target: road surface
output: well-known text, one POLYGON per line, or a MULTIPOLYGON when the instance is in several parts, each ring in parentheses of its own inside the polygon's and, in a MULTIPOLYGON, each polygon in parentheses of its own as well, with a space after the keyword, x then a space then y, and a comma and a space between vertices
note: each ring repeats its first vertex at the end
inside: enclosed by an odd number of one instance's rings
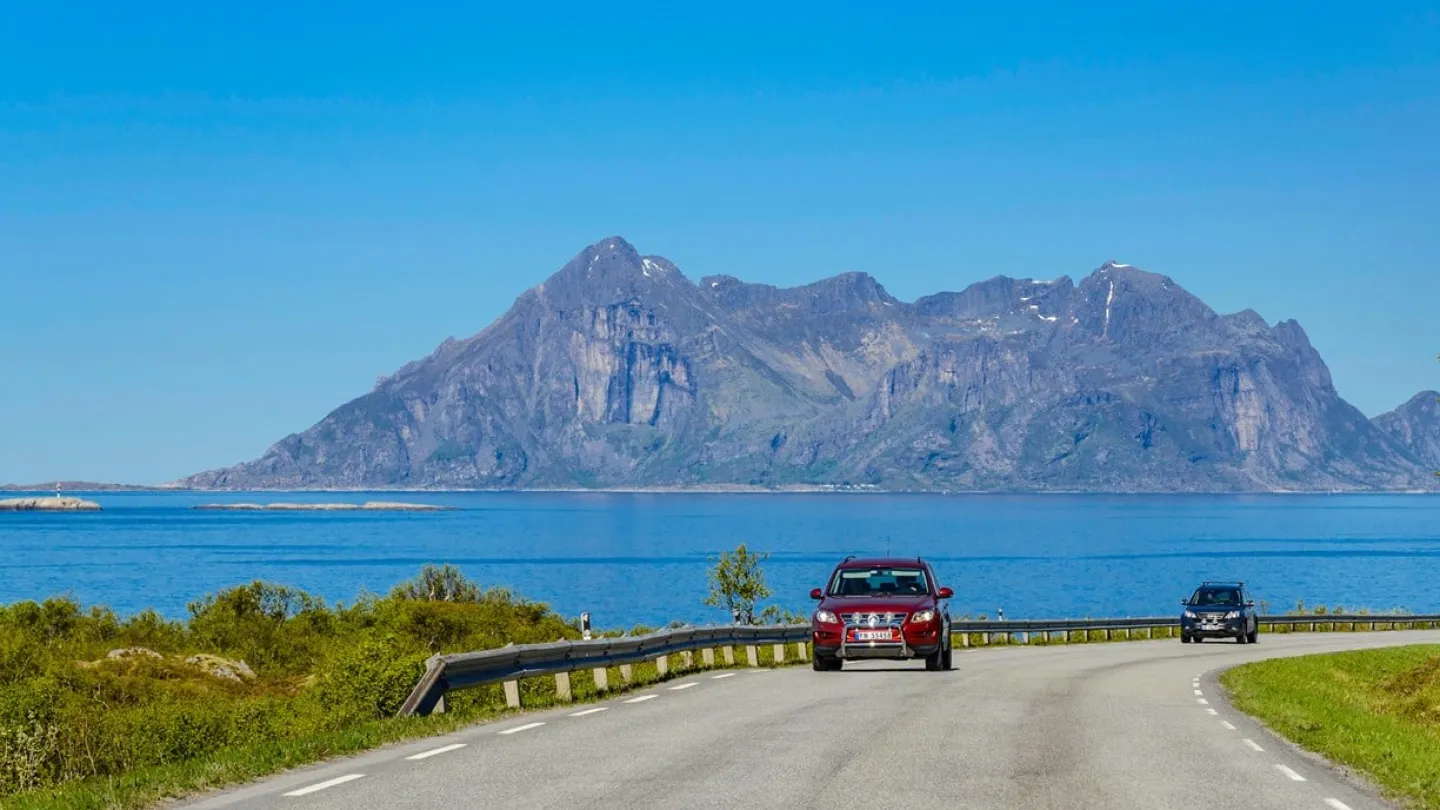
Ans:
POLYGON ((1219 670, 1266 657, 1440 641, 1440 631, 1267 635, 1253 647, 1221 642, 1182 646, 1178 640, 957 651, 953 672, 925 672, 922 664, 850 663, 842 673, 817 673, 805 668, 701 673, 597 703, 525 715, 302 770, 184 804, 189 810, 297 808, 324 810, 389 810, 459 808, 725 808, 834 808, 839 807, 1190 810, 1198 806, 1243 810, 1366 810, 1393 807, 1328 764, 1292 748, 1228 706, 1214 682, 1219 670))

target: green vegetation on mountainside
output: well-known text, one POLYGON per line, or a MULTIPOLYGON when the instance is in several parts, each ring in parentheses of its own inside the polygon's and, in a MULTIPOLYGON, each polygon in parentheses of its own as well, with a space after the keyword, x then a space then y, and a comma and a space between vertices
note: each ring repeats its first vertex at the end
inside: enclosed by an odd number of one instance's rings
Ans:
POLYGON ((1270 660, 1241 666, 1226 673, 1221 679, 1235 705, 1301 746, 1368 775, 1392 795, 1408 801, 1415 807, 1440 810, 1440 646, 1424 645, 1270 660))

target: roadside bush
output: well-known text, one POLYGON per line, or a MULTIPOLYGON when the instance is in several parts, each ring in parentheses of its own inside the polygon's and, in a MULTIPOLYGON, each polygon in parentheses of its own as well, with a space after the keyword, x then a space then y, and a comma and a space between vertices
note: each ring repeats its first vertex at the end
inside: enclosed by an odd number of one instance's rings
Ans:
MULTIPOLYGON (((191 602, 187 621, 171 621, 149 610, 122 620, 109 610, 62 598, 0 606, 0 798, 90 778, 127 774, 146 768, 206 760, 222 750, 304 740, 393 717, 432 655, 578 637, 578 629, 543 604, 526 601, 498 588, 484 589, 450 566, 429 566, 385 597, 365 596, 349 606, 331 606, 301 590, 256 580, 191 602), (209 654, 208 667, 190 662, 195 654, 209 654)), ((458 707, 478 708, 490 693, 478 690, 455 701, 458 707)))

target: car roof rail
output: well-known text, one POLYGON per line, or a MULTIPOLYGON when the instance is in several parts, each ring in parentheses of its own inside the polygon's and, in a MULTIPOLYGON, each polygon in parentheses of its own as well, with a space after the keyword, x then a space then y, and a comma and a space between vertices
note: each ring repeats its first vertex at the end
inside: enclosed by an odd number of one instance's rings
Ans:
POLYGON ((1207 580, 1202 582, 1202 586, 1207 585, 1235 585, 1240 587, 1244 587, 1245 582, 1241 581, 1221 580, 1217 581, 1207 580))

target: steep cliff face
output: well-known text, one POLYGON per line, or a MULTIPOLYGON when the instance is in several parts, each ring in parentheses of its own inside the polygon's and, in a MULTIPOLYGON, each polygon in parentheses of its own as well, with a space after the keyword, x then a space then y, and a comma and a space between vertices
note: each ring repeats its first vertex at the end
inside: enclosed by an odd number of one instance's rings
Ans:
POLYGON ((1377 417, 1374 422, 1380 429, 1411 452, 1424 465, 1435 471, 1440 471, 1440 392, 1431 390, 1420 393, 1396 410, 1377 417))
POLYGON ((257 461, 194 476, 181 483, 199 487, 426 486, 468 488, 547 486, 846 483, 908 489, 1056 489, 1171 490, 1356 489, 1410 487, 1425 479, 1415 441, 1371 423, 1337 395, 1321 358, 1296 323, 1270 326, 1253 311, 1221 317, 1170 279, 1110 262, 1079 282, 995 279, 907 304, 891 297, 875 279, 858 272, 787 290, 716 275, 693 285, 671 261, 640 253, 618 236, 588 247, 483 332, 465 341, 448 341, 302 433, 284 439, 257 461))

